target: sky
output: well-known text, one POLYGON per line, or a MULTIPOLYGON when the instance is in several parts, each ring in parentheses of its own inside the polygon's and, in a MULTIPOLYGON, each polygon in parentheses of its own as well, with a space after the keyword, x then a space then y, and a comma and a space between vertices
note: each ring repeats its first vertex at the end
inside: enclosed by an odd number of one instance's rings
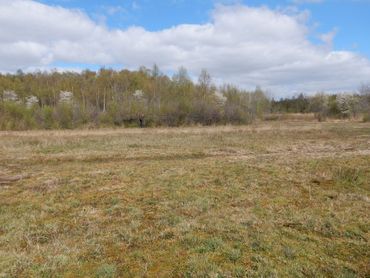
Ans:
POLYGON ((187 68, 194 81, 202 69, 208 69, 216 84, 231 83, 245 89, 252 89, 259 86, 277 96, 286 96, 302 92, 308 94, 320 91, 333 92, 354 91, 370 81, 370 0, 247 0, 243 1, 223 0, 109 0, 105 1, 89 0, 0 0, 0 72, 28 71, 57 69, 61 71, 72 70, 80 71, 86 68, 96 70, 101 67, 134 70, 142 66, 151 68, 155 62, 164 73, 170 75, 181 66, 187 68))

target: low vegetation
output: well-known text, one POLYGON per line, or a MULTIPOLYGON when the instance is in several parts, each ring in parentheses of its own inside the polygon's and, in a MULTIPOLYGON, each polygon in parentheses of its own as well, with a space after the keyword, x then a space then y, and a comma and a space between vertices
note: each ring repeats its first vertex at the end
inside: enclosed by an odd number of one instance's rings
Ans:
POLYGON ((360 122, 319 122, 298 120, 278 120, 242 126, 167 128, 0 132, 0 277, 369 277, 370 203, 370 124, 360 122))

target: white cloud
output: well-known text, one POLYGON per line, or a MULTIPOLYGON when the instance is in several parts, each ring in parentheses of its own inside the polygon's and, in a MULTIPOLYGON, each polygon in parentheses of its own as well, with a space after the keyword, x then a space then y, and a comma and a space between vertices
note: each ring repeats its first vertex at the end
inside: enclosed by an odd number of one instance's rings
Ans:
POLYGON ((337 29, 333 29, 333 30, 327 33, 322 34, 321 33, 320 38, 325 44, 329 49, 331 49, 333 45, 333 41, 338 31, 337 29))
POLYGON ((49 6, 30 0, 0 0, 0 66, 0 71, 14 71, 20 68, 45 68, 56 62, 61 62, 74 64, 83 63, 103 65, 112 64, 121 64, 132 69, 141 65, 150 66, 155 62, 165 71, 177 69, 181 64, 194 74, 198 74, 202 68, 207 68, 217 80, 230 82, 246 88, 252 88, 258 85, 280 94, 298 91, 307 92, 321 90, 333 91, 355 89, 363 82, 370 81, 370 60, 349 51, 334 51, 331 47, 334 32, 321 35, 324 45, 314 45, 308 39, 309 28, 304 20, 306 14, 295 14, 263 8, 253 8, 241 5, 225 6, 216 6, 209 23, 205 24, 179 25, 153 33, 140 27, 134 27, 124 30, 113 30, 98 24, 81 11, 49 6))
POLYGON ((295 4, 308 4, 317 3, 321 3, 325 1, 323 0, 294 0, 290 1, 293 2, 295 4))
POLYGON ((112 16, 118 13, 127 13, 127 11, 124 7, 117 5, 119 6, 104 6, 103 4, 102 9, 105 10, 108 15, 112 16))

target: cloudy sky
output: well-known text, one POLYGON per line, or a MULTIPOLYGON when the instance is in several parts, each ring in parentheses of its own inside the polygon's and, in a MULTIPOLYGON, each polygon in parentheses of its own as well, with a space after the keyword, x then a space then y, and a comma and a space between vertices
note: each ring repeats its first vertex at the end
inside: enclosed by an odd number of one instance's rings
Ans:
POLYGON ((150 67, 156 62, 164 73, 170 74, 182 65, 195 77, 204 67, 210 72, 216 83, 228 82, 250 90, 258 85, 276 95, 289 95, 299 92, 311 93, 318 91, 332 92, 357 89, 361 84, 370 82, 370 0, 271 0, 267 1, 161 0, 110 0, 105 1, 89 0, 0 0, 0 72, 13 72, 19 69, 26 71, 41 69, 80 70, 85 68, 96 69, 103 67, 136 69, 142 65, 150 67))

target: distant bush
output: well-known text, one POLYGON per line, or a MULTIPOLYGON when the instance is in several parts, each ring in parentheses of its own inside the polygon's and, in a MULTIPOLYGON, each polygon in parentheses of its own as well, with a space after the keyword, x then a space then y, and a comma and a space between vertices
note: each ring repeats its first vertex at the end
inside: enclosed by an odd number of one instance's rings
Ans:
POLYGON ((110 113, 104 112, 99 114, 99 123, 103 125, 111 125, 109 124, 113 123, 113 117, 110 113))
POLYGON ((264 121, 275 121, 280 120, 280 115, 278 114, 269 114, 264 116, 264 121))
POLYGON ((314 114, 315 118, 316 119, 320 122, 323 122, 327 120, 327 117, 326 113, 320 112, 314 114))
POLYGON ((32 129, 36 127, 36 123, 34 117, 34 115, 31 110, 27 109, 24 105, 14 102, 3 102, 0 106, 0 128, 4 130, 17 130, 32 129))
POLYGON ((65 129, 71 129, 73 126, 73 110, 71 105, 67 103, 60 103, 56 108, 54 112, 54 118, 58 124, 59 127, 65 129))
POLYGON ((39 117, 38 123, 39 121, 39 126, 40 126, 45 129, 51 129, 56 127, 56 123, 53 116, 53 108, 49 106, 44 106, 43 109, 42 107, 38 113, 39 117))

